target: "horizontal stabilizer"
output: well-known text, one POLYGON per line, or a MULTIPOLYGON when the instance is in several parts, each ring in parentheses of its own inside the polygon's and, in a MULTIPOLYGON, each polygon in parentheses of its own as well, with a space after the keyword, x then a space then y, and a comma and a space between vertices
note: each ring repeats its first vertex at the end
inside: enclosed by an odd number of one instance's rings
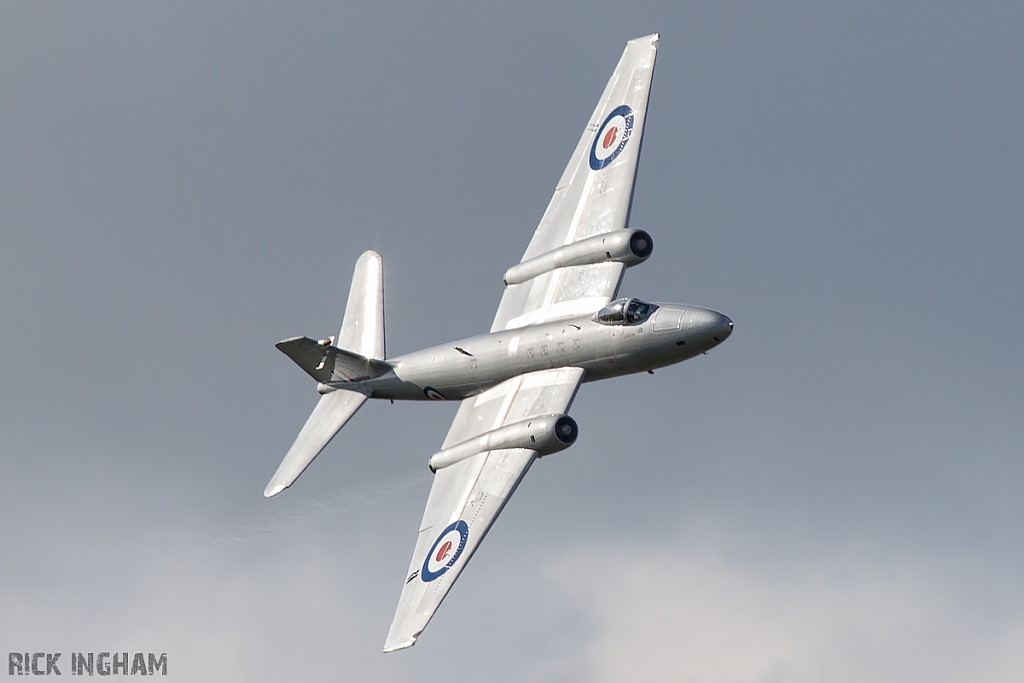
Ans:
POLYGON ((263 493, 267 497, 272 497, 290 486, 367 399, 363 394, 345 390, 337 390, 322 396, 271 480, 263 493))
POLYGON ((276 346, 319 383, 338 382, 358 382, 378 377, 387 373, 392 368, 386 362, 364 357, 358 354, 335 347, 329 339, 321 341, 314 340, 307 337, 296 337, 279 342, 276 346))

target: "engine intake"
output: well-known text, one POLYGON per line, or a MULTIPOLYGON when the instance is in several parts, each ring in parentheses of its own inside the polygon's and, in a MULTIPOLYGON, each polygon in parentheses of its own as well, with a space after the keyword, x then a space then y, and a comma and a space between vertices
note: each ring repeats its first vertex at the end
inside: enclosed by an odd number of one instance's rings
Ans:
POLYGON ((474 438, 434 453, 429 460, 429 466, 432 472, 453 465, 474 455, 492 450, 518 448, 533 450, 542 456, 563 450, 574 443, 578 435, 578 424, 566 414, 551 414, 536 417, 528 420, 501 427, 474 438))
POLYGON ((628 267, 642 263, 653 253, 653 240, 646 231, 635 229, 623 229, 605 233, 554 249, 509 268, 506 272, 504 278, 506 285, 521 284, 547 272, 563 267, 587 265, 606 262, 622 262, 628 267))

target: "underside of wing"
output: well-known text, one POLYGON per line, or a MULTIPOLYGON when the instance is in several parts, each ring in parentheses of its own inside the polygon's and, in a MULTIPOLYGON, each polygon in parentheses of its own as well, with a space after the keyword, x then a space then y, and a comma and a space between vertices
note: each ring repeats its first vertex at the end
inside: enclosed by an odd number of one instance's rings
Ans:
MULTIPOLYGON (((481 452, 439 470, 435 475, 403 591, 385 646, 385 652, 406 648, 413 645, 537 456, 537 451, 524 448, 508 448, 481 452)), ((514 377, 479 395, 463 401, 443 445, 447 449, 503 427, 536 417, 567 411, 583 378, 583 370, 576 368, 557 368, 514 377)))
MULTIPOLYGON (((525 262, 564 246, 627 227, 659 37, 654 34, 629 42, 591 117, 561 178, 523 258, 525 262)), ((490 331, 505 330, 554 319, 597 311, 616 295, 625 267, 624 263, 612 261, 560 267, 522 283, 507 286, 490 331)))

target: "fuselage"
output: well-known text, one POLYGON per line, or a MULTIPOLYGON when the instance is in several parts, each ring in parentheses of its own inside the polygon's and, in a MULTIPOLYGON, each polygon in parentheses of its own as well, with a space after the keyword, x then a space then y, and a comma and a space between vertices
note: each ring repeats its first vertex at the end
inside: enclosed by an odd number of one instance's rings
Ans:
POLYGON ((544 369, 570 366, 584 369, 586 382, 668 366, 701 354, 723 342, 732 333, 733 321, 720 313, 696 306, 658 303, 652 312, 638 322, 613 324, 601 321, 593 314, 476 336, 406 354, 387 360, 394 370, 382 376, 362 383, 363 390, 373 398, 400 400, 460 400, 484 391, 514 376, 544 369))

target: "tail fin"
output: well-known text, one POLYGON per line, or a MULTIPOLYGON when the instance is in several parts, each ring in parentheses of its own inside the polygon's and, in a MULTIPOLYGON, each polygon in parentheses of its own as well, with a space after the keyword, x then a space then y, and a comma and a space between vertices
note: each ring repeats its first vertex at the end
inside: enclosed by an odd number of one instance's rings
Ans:
POLYGON ((357 261, 344 318, 337 342, 338 347, 371 359, 383 360, 385 356, 385 346, 383 300, 383 266, 381 256, 374 251, 370 250, 363 253, 357 261))
MULTIPOLYGON (((354 381, 382 374, 391 368, 383 362, 385 353, 383 303, 383 269, 381 256, 373 251, 366 251, 357 261, 343 323, 337 341, 337 347, 328 340, 321 342, 299 336, 276 345, 320 383, 354 381)), ((339 389, 323 395, 264 491, 266 497, 274 496, 290 486, 367 399, 366 395, 353 391, 339 389)))
POLYGON ((331 338, 318 341, 305 337, 295 337, 279 342, 276 346, 319 383, 337 386, 347 382, 367 380, 384 374, 391 369, 383 360, 385 353, 383 298, 383 269, 381 256, 373 251, 366 251, 361 255, 356 264, 343 323, 337 339, 331 338))

